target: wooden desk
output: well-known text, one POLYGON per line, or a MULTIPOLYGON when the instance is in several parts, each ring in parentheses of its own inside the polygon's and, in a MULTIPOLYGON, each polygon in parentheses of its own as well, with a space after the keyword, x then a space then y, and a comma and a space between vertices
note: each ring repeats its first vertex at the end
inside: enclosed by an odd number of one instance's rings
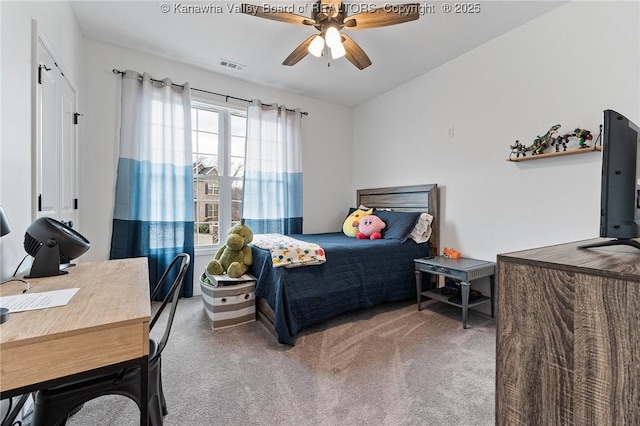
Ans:
MULTIPOLYGON (((140 365, 143 384, 147 385, 149 340, 150 301, 147 258, 130 259, 83 263, 68 269, 68 274, 52 277, 32 279, 27 280, 31 285, 30 293, 70 288, 80 288, 66 306, 23 312, 11 313, 8 321, 0 325, 0 392, 4 398, 60 384, 98 369, 119 364, 140 365)), ((25 285, 19 282, 10 282, 0 286, 0 296, 21 294, 25 285)), ((141 411, 141 424, 146 424, 147 415, 145 406, 141 411)))

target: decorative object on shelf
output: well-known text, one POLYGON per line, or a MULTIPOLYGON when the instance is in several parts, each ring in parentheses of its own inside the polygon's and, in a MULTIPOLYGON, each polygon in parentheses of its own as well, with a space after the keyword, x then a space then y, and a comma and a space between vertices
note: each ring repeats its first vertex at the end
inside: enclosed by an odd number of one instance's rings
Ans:
POLYGON ((560 124, 556 124, 551 127, 545 134, 541 136, 537 136, 532 145, 526 148, 527 151, 533 151, 531 155, 536 155, 541 154, 548 148, 553 140, 553 136, 561 126, 560 124))
POLYGON ((552 146, 555 145, 555 152, 559 152, 560 148, 561 145, 563 149, 563 152, 567 150, 567 143, 569 142, 569 138, 573 136, 573 134, 565 134, 560 136, 559 136, 552 141, 551 144, 552 146))
POLYGON ((600 131, 598 136, 595 141, 593 147, 585 142, 593 140, 593 135, 589 130, 576 127, 573 133, 554 136, 562 125, 558 124, 553 126, 543 136, 537 136, 532 144, 527 147, 517 140, 510 146, 511 152, 507 161, 517 162, 535 159, 564 155, 568 155, 602 150, 601 142, 602 130, 602 125, 600 125, 600 131), (578 147, 574 148, 568 147, 572 138, 578 139, 578 147), (555 147, 555 152, 544 153, 544 151, 551 146, 555 147), (527 157, 526 152, 532 152, 532 157, 527 157))
POLYGON ((590 131, 585 129, 577 128, 574 131, 573 137, 574 136, 578 138, 579 138, 579 147, 581 148, 590 147, 586 143, 587 140, 591 141, 593 137, 590 131))
POLYGON ((523 144, 518 141, 520 140, 516 140, 514 145, 510 145, 511 151, 511 152, 509 156, 509 159, 511 159, 511 155, 516 154, 516 158, 520 158, 521 153, 523 157, 526 157, 526 146, 523 144))

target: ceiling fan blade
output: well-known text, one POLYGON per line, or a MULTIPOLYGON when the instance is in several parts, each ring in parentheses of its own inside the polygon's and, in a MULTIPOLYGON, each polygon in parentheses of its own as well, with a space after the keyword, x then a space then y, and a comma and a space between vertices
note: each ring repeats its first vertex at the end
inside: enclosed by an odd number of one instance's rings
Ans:
POLYGON ((346 52, 345 57, 354 65, 359 69, 362 70, 372 64, 370 59, 364 51, 355 41, 345 34, 341 34, 343 45, 346 52))
POLYGON ((419 19, 419 4, 415 3, 408 4, 389 5, 366 12, 360 13, 346 17, 344 21, 345 27, 352 29, 366 29, 394 25, 412 21, 419 19))
POLYGON ((282 22, 293 24, 307 25, 310 26, 315 25, 315 21, 307 17, 287 12, 273 11, 261 6, 243 3, 241 6, 241 12, 249 15, 282 22))
POLYGON ((331 11, 333 10, 333 14, 337 14, 340 10, 341 5, 342 1, 340 0, 321 0, 321 12, 323 12, 331 16, 335 16, 336 15, 332 15, 331 11))
POLYGON ((312 41, 317 35, 312 35, 297 47, 293 51, 282 63, 284 65, 293 66, 302 59, 308 54, 308 47, 312 41))

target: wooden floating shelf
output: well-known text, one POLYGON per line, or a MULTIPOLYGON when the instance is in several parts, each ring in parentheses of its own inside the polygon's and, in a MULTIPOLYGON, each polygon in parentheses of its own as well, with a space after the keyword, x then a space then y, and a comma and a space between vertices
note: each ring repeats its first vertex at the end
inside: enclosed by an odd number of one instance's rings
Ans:
POLYGON ((578 154, 597 151, 602 151, 602 146, 593 146, 591 147, 579 148, 571 149, 564 151, 546 153, 535 155, 525 156, 527 157, 508 158, 507 161, 514 162, 519 162, 559 156, 578 154))

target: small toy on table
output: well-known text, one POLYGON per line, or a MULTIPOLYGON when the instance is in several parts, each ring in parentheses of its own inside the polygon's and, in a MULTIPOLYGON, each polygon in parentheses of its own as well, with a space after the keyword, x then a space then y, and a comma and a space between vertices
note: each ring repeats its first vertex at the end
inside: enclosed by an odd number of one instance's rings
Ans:
POLYGON ((444 247, 446 248, 444 249, 443 253, 443 256, 449 258, 453 259, 457 259, 461 258, 461 253, 453 249, 444 247))

